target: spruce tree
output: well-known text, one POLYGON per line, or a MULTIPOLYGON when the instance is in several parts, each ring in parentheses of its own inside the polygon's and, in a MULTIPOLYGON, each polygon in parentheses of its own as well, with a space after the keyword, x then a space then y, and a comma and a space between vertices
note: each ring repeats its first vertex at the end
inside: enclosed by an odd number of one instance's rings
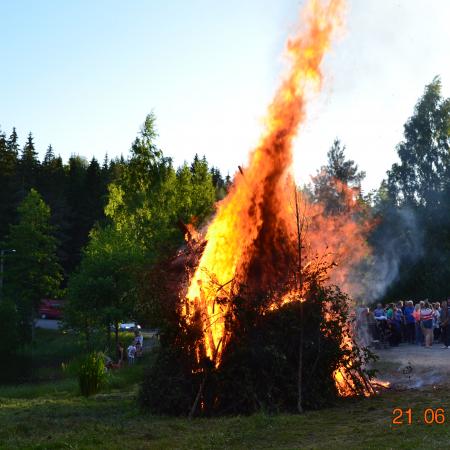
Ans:
POLYGON ((16 144, 17 136, 14 128, 12 136, 13 140, 7 140, 5 134, 0 131, 0 241, 4 238, 8 230, 9 224, 13 222, 15 217, 15 211, 18 200, 18 194, 17 175, 18 165, 16 144))
POLYGON ((35 188, 37 186, 40 164, 37 152, 34 145, 32 133, 30 132, 28 136, 27 141, 22 151, 19 163, 20 171, 21 193, 24 197, 31 188, 35 188))
POLYGON ((348 189, 353 189, 358 196, 361 186, 361 182, 365 177, 365 172, 359 170, 358 165, 352 160, 346 159, 345 152, 345 146, 342 145, 339 139, 336 138, 327 154, 328 161, 326 165, 321 167, 317 174, 313 179, 313 191, 314 199, 324 205, 326 214, 334 214, 347 210, 348 189))
POLYGON ((19 150, 18 137, 15 126, 14 126, 11 134, 7 142, 8 150, 17 158, 19 154, 19 150))

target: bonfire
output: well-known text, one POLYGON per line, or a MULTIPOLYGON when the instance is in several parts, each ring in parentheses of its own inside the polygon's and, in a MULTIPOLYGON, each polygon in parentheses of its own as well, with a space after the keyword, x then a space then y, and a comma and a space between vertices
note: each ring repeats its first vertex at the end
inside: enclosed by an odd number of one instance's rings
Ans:
MULTIPOLYGON (((289 408, 295 403, 300 412, 305 404, 314 404, 302 398, 307 386, 309 391, 335 393, 339 396, 371 395, 374 391, 363 365, 368 355, 355 344, 348 321, 350 300, 335 284, 344 289, 350 287, 348 274, 351 267, 368 253, 363 234, 367 227, 354 219, 357 204, 354 191, 343 186, 348 204, 344 212, 330 216, 325 214, 323 205, 312 202, 294 185, 292 142, 305 119, 307 102, 321 88, 323 77, 321 69, 324 57, 342 26, 343 0, 330 0, 326 3, 311 0, 303 11, 301 32, 287 42, 288 69, 268 109, 264 131, 257 146, 251 153, 247 167, 239 168, 227 196, 218 204, 214 217, 202 233, 187 228, 188 246, 169 263, 164 277, 177 285, 176 293, 165 290, 163 298, 178 323, 167 342, 172 349, 160 364, 159 373, 164 379, 164 367, 170 372, 178 364, 176 371, 185 380, 177 386, 189 398, 184 407, 192 415, 197 411, 248 412, 271 405, 277 409, 289 408), (240 367, 245 367, 251 381, 238 384, 245 376, 240 367), (323 378, 323 383, 315 385, 311 377, 323 378), (274 357, 283 375, 275 373, 274 357), (253 387, 266 378, 265 387, 253 387), (281 383, 292 392, 283 394, 281 383), (236 388, 229 384, 230 376, 234 378, 236 388), (261 362, 270 353, 269 362, 261 362)), ((164 398, 143 389, 143 403, 160 412, 167 411, 158 405, 164 398)), ((167 390, 158 385, 160 393, 167 390)))

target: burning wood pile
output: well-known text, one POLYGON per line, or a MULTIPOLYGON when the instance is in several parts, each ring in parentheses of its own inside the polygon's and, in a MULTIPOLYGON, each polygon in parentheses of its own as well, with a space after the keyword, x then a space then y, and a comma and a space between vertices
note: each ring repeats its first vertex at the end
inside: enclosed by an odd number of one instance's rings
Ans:
MULTIPOLYGON (((351 209, 342 214, 326 217, 321 205, 311 203, 294 185, 292 170, 292 142, 304 118, 308 95, 320 88, 322 78, 321 65, 336 30, 340 26, 343 3, 339 0, 331 0, 326 4, 311 0, 304 14, 305 29, 287 43, 290 67, 269 107, 264 134, 252 154, 247 168, 240 169, 226 198, 218 204, 215 216, 203 234, 195 235, 192 229, 186 230, 190 239, 186 248, 150 278, 149 285, 160 292, 160 306, 164 310, 167 325, 158 362, 144 384, 141 394, 142 404, 157 413, 183 414, 249 413, 260 409, 279 410, 300 410, 319 407, 340 396, 373 394, 373 389, 363 366, 369 355, 359 349, 352 338, 348 325, 349 297, 329 281, 339 281, 341 288, 346 282, 346 269, 365 254, 364 228, 355 221, 351 209)), ((355 205, 354 194, 349 190, 349 205, 355 205)))

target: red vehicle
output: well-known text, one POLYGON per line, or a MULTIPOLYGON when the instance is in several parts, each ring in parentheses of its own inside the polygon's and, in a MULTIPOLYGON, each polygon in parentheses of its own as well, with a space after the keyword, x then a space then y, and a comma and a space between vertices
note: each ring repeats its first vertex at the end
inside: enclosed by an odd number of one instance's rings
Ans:
POLYGON ((62 319, 63 313, 63 301, 59 300, 43 299, 41 302, 38 312, 40 317, 43 319, 62 319))

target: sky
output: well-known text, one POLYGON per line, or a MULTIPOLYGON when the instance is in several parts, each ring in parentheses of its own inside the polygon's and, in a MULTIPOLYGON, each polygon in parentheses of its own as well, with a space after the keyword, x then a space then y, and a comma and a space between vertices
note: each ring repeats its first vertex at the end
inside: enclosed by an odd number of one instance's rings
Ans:
MULTIPOLYGON (((198 153, 223 172, 233 174, 239 165, 245 165, 249 152, 258 142, 266 109, 276 89, 284 67, 282 55, 286 39, 295 31, 302 0, 229 0, 225 2, 201 0, 120 0, 79 0, 72 2, 49 0, 0 0, 2 23, 0 27, 0 128, 9 135, 15 125, 23 146, 29 130, 33 133, 37 149, 42 157, 49 143, 66 161, 73 153, 102 161, 106 152, 111 157, 126 155, 147 113, 153 110, 157 118, 158 145, 178 166, 198 153)), ((448 55, 450 40, 450 0, 348 0, 345 32, 324 60, 324 90, 309 103, 307 118, 295 142, 295 173, 300 184, 306 182, 326 160, 326 154, 334 139, 339 138, 346 146, 346 154, 368 173, 363 185, 365 192, 377 187, 396 158, 395 146, 402 140, 403 125, 411 114, 426 85, 437 75, 441 76, 444 96, 450 96, 450 59, 448 55)))

